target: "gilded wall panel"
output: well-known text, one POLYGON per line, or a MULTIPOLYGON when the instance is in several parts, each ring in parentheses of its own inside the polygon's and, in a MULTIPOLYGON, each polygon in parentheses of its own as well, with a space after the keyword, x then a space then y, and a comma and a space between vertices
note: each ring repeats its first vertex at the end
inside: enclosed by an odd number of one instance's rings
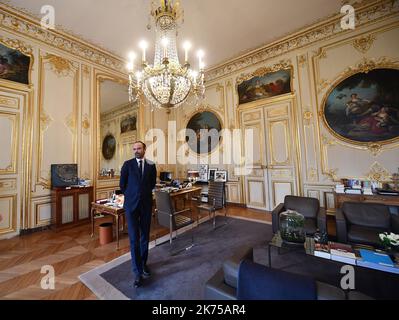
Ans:
POLYGON ((241 203, 241 193, 240 188, 241 188, 239 183, 227 183, 226 185, 227 189, 227 193, 226 197, 228 202, 237 203, 241 203))
POLYGON ((211 106, 224 114, 225 112, 225 86, 220 83, 216 83, 206 87, 205 99, 204 100, 202 104, 204 105, 211 106))
POLYGON ((0 133, 1 131, 0 140, 0 144, 2 148, 0 155, 0 175, 11 174, 16 174, 18 167, 18 150, 20 139, 19 132, 20 134, 19 125, 19 114, 15 113, 6 112, 0 111, 0 133))
POLYGON ((271 165, 286 165, 290 163, 290 148, 291 150, 290 141, 290 137, 289 133, 288 120, 281 120, 277 121, 271 121, 268 123, 269 127, 269 136, 271 147, 270 146, 271 154, 271 165))
POLYGON ((8 193, 16 192, 17 190, 17 180, 15 179, 0 179, 0 192, 1 194, 8 193))
POLYGON ((20 107, 20 102, 18 98, 11 97, 7 95, 0 95, 0 107, 14 109, 18 110, 20 107))
POLYGON ((289 195, 293 195, 294 191, 294 186, 292 182, 285 182, 273 181, 272 184, 273 203, 273 207, 275 207, 281 203, 284 203, 284 200, 285 196, 289 195))
POLYGON ((5 195, 0 197, 0 235, 2 235, 15 232, 17 224, 17 195, 5 195))
POLYGON ((247 206, 252 207, 258 208, 262 208, 266 209, 267 204, 266 202, 264 181, 260 181, 249 179, 247 181, 247 206))
POLYGON ((37 227, 43 226, 47 225, 51 223, 51 207, 52 203, 51 202, 51 198, 47 198, 47 199, 34 200, 33 199, 32 204, 34 215, 34 226, 37 227))
POLYGON ((79 74, 79 66, 74 62, 62 57, 52 54, 46 53, 40 56, 40 67, 39 80, 41 85, 39 95, 39 141, 36 152, 38 158, 37 165, 37 178, 36 183, 46 188, 50 188, 50 168, 51 164, 60 163, 77 163, 77 138, 78 132, 79 74))

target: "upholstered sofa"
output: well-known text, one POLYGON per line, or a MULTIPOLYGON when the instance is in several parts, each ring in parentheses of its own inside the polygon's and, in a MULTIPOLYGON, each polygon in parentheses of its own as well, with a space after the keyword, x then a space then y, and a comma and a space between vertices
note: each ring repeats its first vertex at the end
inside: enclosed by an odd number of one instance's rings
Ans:
MULTIPOLYGON (((204 298, 207 300, 237 300, 240 266, 243 261, 253 261, 253 252, 252 248, 243 248, 229 259, 224 262, 222 267, 207 281, 205 288, 205 294, 204 298)), ((313 280, 316 289, 315 296, 317 300, 344 300, 348 299, 353 300, 366 300, 371 298, 358 292, 354 291, 347 294, 341 289, 331 285, 313 280)), ((279 270, 271 269, 275 272, 280 272, 280 277, 284 277, 284 273, 288 273, 279 270)), ((252 279, 255 284, 258 280, 256 275, 253 280, 251 275, 245 279, 252 279)), ((297 277, 293 274, 290 274, 289 277, 297 277)), ((269 269, 261 265, 262 268, 269 269)), ((279 296, 275 299, 281 299, 279 296)))
POLYGON ((327 218, 326 214, 325 209, 320 207, 319 200, 314 198, 291 196, 286 196, 284 202, 280 204, 273 210, 272 215, 272 222, 273 232, 276 233, 279 229, 279 218, 281 213, 287 210, 293 210, 298 212, 305 217, 305 230, 307 235, 312 235, 318 231, 323 233, 327 232, 327 218))
POLYGON ((355 243, 376 246, 380 246, 379 234, 385 232, 391 232, 399 234, 399 216, 390 213, 389 207, 385 205, 372 203, 348 202, 344 202, 341 209, 336 210, 336 222, 338 242, 345 243, 355 243))

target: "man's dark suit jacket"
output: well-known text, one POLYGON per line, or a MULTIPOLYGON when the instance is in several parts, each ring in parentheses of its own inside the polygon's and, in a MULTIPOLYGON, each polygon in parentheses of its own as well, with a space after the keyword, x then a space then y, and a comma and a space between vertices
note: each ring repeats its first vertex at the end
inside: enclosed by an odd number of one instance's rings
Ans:
POLYGON ((124 195, 124 209, 128 212, 133 212, 137 207, 140 201, 143 209, 147 212, 152 212, 152 191, 155 187, 157 173, 155 164, 149 160, 145 160, 144 165, 144 175, 140 182, 139 166, 136 159, 134 158, 125 162, 121 170, 120 184, 120 188, 124 195))

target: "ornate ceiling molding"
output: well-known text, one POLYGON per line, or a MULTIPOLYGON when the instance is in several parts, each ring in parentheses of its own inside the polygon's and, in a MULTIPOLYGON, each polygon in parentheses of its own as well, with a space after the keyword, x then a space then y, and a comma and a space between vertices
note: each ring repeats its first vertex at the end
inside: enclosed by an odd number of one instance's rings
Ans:
POLYGON ((108 121, 115 118, 116 117, 129 115, 138 117, 137 116, 138 112, 138 104, 136 103, 130 104, 132 103, 124 103, 120 105, 115 107, 108 111, 100 113, 101 121, 108 121))
POLYGON ((283 60, 278 63, 270 67, 262 67, 251 73, 246 74, 242 74, 238 77, 236 81, 238 85, 245 81, 252 79, 254 77, 261 77, 269 73, 270 73, 285 69, 290 69, 292 68, 292 64, 291 60, 283 60))
POLYGON ((44 60, 48 61, 53 71, 59 76, 67 76, 70 74, 74 67, 76 68, 76 66, 74 66, 72 62, 64 58, 51 54, 47 54, 44 58, 44 60))
POLYGON ((364 54, 368 52, 376 39, 376 38, 374 35, 370 34, 370 35, 355 39, 353 42, 353 45, 355 49, 364 54))
POLYGON ((43 29, 38 20, 8 6, 2 4, 0 7, 0 27, 5 29, 42 42, 48 45, 67 52, 75 56, 86 59, 93 63, 124 73, 126 73, 124 66, 125 64, 122 58, 98 48, 64 32, 47 29, 43 29))
POLYGON ((19 51, 28 56, 33 56, 33 48, 22 41, 21 41, 17 39, 13 39, 1 36, 0 37, 0 42, 4 44, 8 47, 19 51))
MULTIPOLYGON (((309 27, 302 31, 297 32, 281 40, 265 46, 222 64, 211 69, 206 74, 207 81, 211 81, 253 65, 258 64, 275 57, 329 38, 333 36, 347 32, 341 28, 341 13, 325 21, 309 27)), ((353 4, 357 7, 356 16, 357 27, 364 26, 370 24, 399 13, 399 1, 388 0, 378 1, 361 1, 357 1, 353 4)))

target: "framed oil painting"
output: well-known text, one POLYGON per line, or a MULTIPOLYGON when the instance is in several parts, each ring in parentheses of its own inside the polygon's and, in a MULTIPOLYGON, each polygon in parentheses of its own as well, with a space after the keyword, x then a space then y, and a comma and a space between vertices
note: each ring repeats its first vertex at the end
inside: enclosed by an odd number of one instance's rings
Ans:
POLYGON ((208 111, 203 111, 205 112, 196 113, 189 121, 186 128, 186 141, 188 144, 190 149, 198 154, 207 154, 215 150, 219 143, 221 139, 221 134, 222 126, 221 122, 216 114, 212 112, 208 111))
POLYGON ((323 116, 326 124, 333 134, 342 140, 356 144, 380 143, 385 144, 391 142, 399 137, 399 70, 395 69, 390 69, 378 68, 365 73, 356 73, 338 83, 327 95, 323 108, 323 116))
POLYGON ((129 116, 121 121, 121 134, 131 131, 133 131, 137 130, 137 118, 134 116, 129 116))
MULTIPOLYGON (((274 72, 267 73, 263 75, 257 75, 246 81, 239 83, 238 88, 239 104, 243 104, 263 99, 274 97, 285 94, 291 93, 291 88, 292 70, 290 67, 289 69, 285 69, 274 72)), ((257 74, 257 72, 253 73, 257 74)))
POLYGON ((24 84, 29 85, 29 74, 31 61, 31 57, 23 54, 19 51, 9 48, 4 45, 0 43, 0 79, 16 82, 24 84))
POLYGON ((103 156, 106 160, 110 160, 114 157, 116 149, 116 141, 115 137, 111 134, 109 134, 104 138, 102 146, 102 152, 103 156))

